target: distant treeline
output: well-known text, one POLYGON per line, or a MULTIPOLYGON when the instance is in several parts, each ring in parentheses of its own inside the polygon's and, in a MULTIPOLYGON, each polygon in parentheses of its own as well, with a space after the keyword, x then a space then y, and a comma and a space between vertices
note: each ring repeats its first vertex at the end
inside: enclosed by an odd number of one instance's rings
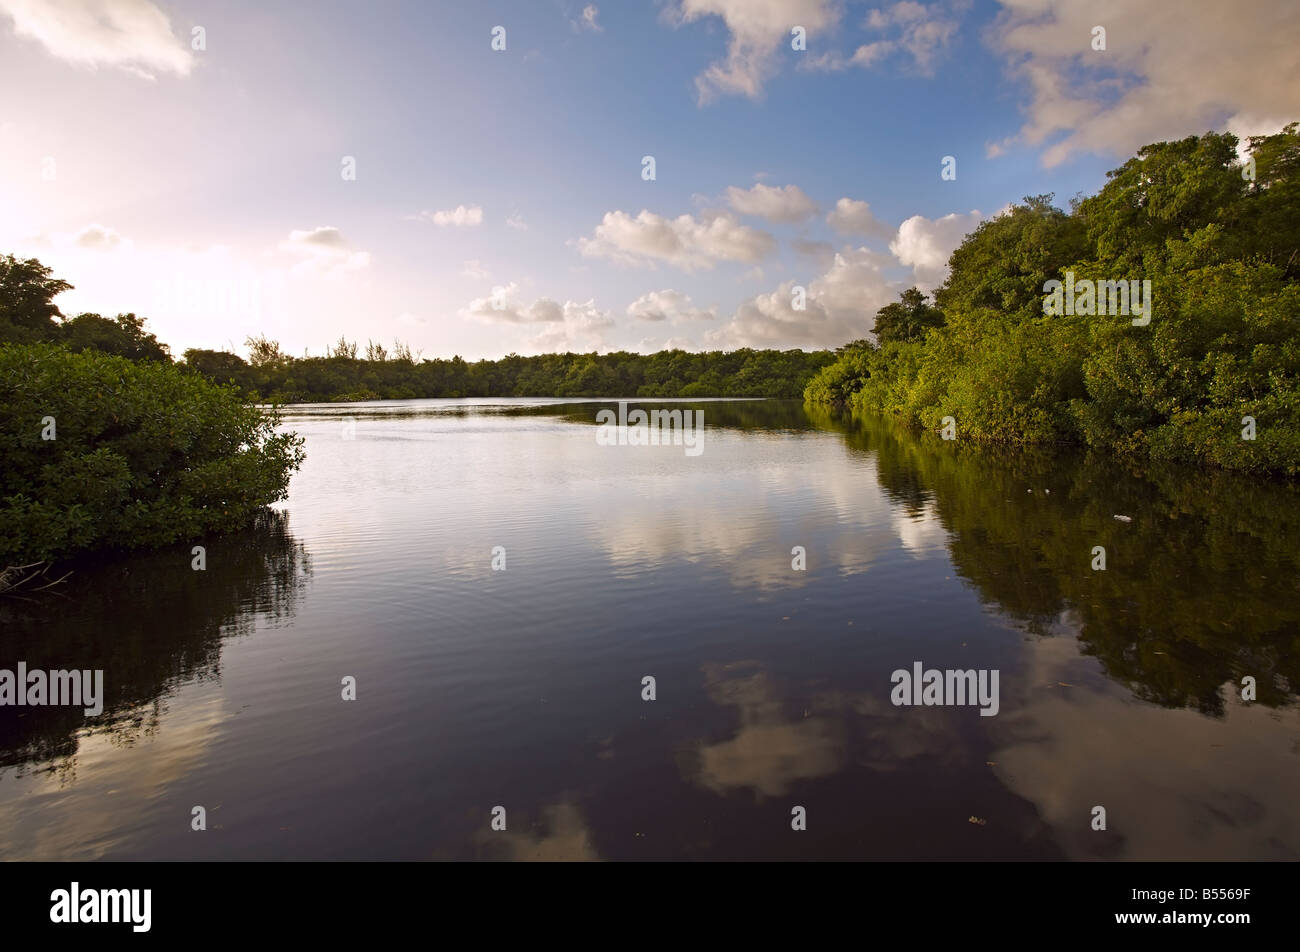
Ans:
MULTIPOLYGON (((196 372, 218 384, 234 384, 246 398, 271 402, 353 401, 383 399, 538 396, 720 397, 727 396, 799 398, 813 375, 835 359, 835 353, 741 349, 729 352, 691 353, 674 349, 647 355, 627 352, 522 356, 512 354, 498 360, 420 359, 399 342, 390 350, 372 341, 359 353, 358 344, 341 339, 322 357, 291 357, 274 340, 259 337, 247 339, 248 359, 227 351, 188 349, 179 367, 196 372)), ((0 255, 0 344, 58 344, 76 352, 92 351, 139 361, 173 362, 169 349, 145 329, 145 321, 133 313, 111 318, 89 313, 64 318, 52 299, 72 287, 35 259, 22 259, 0 255)))
POLYGON ((400 344, 392 355, 372 343, 365 358, 356 356, 356 346, 342 341, 325 357, 292 358, 281 353, 275 341, 251 340, 249 361, 229 352, 188 349, 184 363, 215 382, 231 382, 254 398, 289 402, 506 396, 771 397, 799 398, 812 375, 836 358, 831 352, 745 350, 697 353, 674 350, 645 355, 621 351, 604 354, 548 354, 526 357, 513 354, 497 360, 466 361, 460 358, 417 360, 400 344))
POLYGON ((1214 133, 1146 146, 1115 172, 1097 195, 1072 201, 1069 212, 1052 206, 1052 195, 1035 196, 977 227, 950 256, 948 276, 931 303, 915 288, 877 314, 875 338, 848 345, 806 388, 807 402, 889 415, 962 441, 1010 443, 1072 442, 1152 459, 1300 476, 1300 136, 1294 123, 1276 135, 1250 138, 1247 161, 1240 160, 1236 136, 1214 133))

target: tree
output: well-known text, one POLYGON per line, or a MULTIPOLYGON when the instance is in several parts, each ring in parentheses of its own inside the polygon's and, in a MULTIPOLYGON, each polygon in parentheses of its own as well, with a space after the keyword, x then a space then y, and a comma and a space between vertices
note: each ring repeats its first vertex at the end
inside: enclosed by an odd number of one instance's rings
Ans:
POLYGON ((145 321, 133 313, 121 314, 112 320, 93 313, 84 313, 63 321, 58 327, 57 340, 77 351, 91 349, 135 360, 170 361, 170 349, 144 328, 145 321))
POLYGON ((74 287, 68 282, 51 277, 51 269, 43 265, 36 259, 19 259, 11 254, 0 258, 0 341, 31 342, 53 338, 57 330, 55 319, 63 316, 52 300, 59 294, 74 287))
POLYGON ((908 423, 934 429, 948 415, 959 420, 964 439, 1021 444, 1065 440, 1149 459, 1300 477, 1300 124, 1290 124, 1282 132, 1249 140, 1255 178, 1239 159, 1235 136, 1215 133, 1145 146, 1119 168, 1096 195, 1072 202, 1070 213, 1051 206, 1051 195, 1034 196, 975 229, 950 256, 950 275, 934 296, 945 323, 919 337, 910 315, 925 302, 914 289, 880 312, 876 330, 882 346, 872 354, 845 352, 805 390, 807 401, 899 416, 908 423), (1049 280, 1080 287, 1078 303, 1064 314, 1046 312, 1044 298, 1049 280))
POLYGON ((243 380, 248 366, 246 362, 236 354, 229 352, 190 348, 183 353, 186 366, 206 377, 220 383, 234 381, 238 383, 243 380))
POLYGON ((942 326, 944 321, 943 313, 928 303, 927 296, 913 286, 902 293, 899 302, 892 303, 880 309, 877 313, 873 329, 880 343, 909 341, 922 339, 927 329, 942 326))
POLYGON ((1024 204, 1013 206, 1008 212, 981 223, 949 257, 950 277, 935 293, 935 303, 950 324, 972 309, 991 308, 1016 319, 1028 319, 1041 314, 1042 286, 1049 279, 1058 278, 1063 268, 1085 256, 1088 244, 1084 221, 1052 206, 1052 194, 1025 197, 1024 204))
POLYGON ((345 337, 341 335, 337 343, 332 348, 328 346, 326 356, 333 358, 341 358, 353 360, 357 359, 357 343, 347 341, 345 337))
POLYGON ((80 353, 49 343, 0 345, 0 535, 0 563, 44 561, 94 549, 152 547, 245 527, 264 507, 285 497, 290 476, 303 460, 301 437, 278 431, 278 414, 251 404, 233 387, 215 385, 168 362, 133 361, 89 349, 80 353), (47 416, 57 420, 57 439, 45 441, 34 423, 47 416))
POLYGON ((282 351, 278 341, 271 340, 262 335, 246 338, 245 344, 249 349, 249 362, 253 367, 274 369, 285 366, 291 358, 282 351))

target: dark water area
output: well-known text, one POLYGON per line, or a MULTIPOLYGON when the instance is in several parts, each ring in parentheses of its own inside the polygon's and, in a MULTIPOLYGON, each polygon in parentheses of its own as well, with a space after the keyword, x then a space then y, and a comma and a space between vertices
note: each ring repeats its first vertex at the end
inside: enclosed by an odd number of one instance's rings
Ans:
POLYGON ((987 859, 1276 860, 1300 857, 1300 492, 1284 484, 1184 469, 1145 471, 1075 449, 989 450, 902 430, 885 421, 843 419, 784 401, 653 402, 704 411, 703 447, 599 445, 595 414, 610 401, 425 400, 290 408, 284 424, 305 436, 307 460, 286 501, 247 532, 79 567, 57 595, 0 599, 0 667, 103 669, 107 704, 98 718, 71 707, 0 707, 0 859, 987 859), (968 705, 894 705, 892 672, 923 667, 998 672, 997 714, 968 705), (191 546, 206 547, 206 570, 191 569, 191 546), (207 831, 191 830, 192 808, 206 808, 207 831), (507 830, 491 829, 495 806, 506 808, 507 830), (793 808, 806 810, 806 831, 791 830, 793 808), (341 698, 343 678, 356 678, 356 700, 341 698), (643 701, 643 677, 654 677, 656 699, 643 701), (806 570, 792 568, 794 546, 806 550, 806 570), (1106 830, 1093 830, 1095 806, 1106 809, 1106 830), (493 548, 505 548, 505 570, 493 570, 493 548))

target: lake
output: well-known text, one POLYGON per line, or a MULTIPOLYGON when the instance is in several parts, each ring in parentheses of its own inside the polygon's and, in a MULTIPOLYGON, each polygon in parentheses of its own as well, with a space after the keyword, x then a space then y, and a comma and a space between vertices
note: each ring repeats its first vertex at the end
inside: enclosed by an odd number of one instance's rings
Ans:
POLYGON ((599 445, 595 415, 611 401, 478 400, 292 406, 283 423, 305 436, 307 458, 284 503, 247 532, 79 567, 57 595, 0 601, 5 667, 103 669, 107 704, 98 719, 73 708, 5 708, 0 717, 0 859, 982 859, 1275 860, 1300 858, 1300 493, 1283 484, 1185 469, 1141 471, 1076 449, 990 450, 776 401, 654 401, 645 407, 703 410, 703 447, 599 445), (997 672, 997 714, 972 704, 895 704, 894 672, 927 669, 997 672), (206 831, 191 830, 194 806, 205 808, 206 831), (192 568, 192 545, 205 546, 205 569, 192 568), (493 830, 494 807, 504 807, 505 830, 493 830))

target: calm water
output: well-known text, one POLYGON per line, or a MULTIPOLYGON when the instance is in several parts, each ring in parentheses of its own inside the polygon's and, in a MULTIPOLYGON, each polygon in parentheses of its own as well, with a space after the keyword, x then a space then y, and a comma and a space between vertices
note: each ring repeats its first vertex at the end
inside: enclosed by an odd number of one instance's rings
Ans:
POLYGON ((306 437, 307 460, 286 501, 253 532, 194 543, 93 568, 80 568, 58 598, 0 601, 0 666, 104 668, 109 705, 99 720, 73 709, 0 708, 0 857, 5 859, 881 858, 1300 859, 1300 493, 1278 484, 1185 472, 1139 474, 1077 452, 993 453, 773 401, 689 404, 705 410, 705 448, 597 446, 594 413, 605 403, 421 401, 293 408, 285 423, 306 437), (1000 713, 982 718, 975 707, 903 707, 890 703, 891 672, 914 665, 1000 671, 1000 713), (207 571, 190 569, 190 544, 207 545, 207 571), (207 832, 191 832, 191 807, 208 809, 207 832), (807 831, 791 831, 791 808, 807 809, 807 831), (1243 702, 1239 683, 1257 678, 1258 700, 1243 702), (507 811, 506 832, 490 829, 492 807, 507 811), (343 701, 340 679, 355 677, 358 699, 343 701), (1108 829, 1092 830, 1092 807, 1105 806, 1108 829), (641 700, 643 676, 656 678, 657 700, 641 700), (1106 547, 1107 570, 1093 571, 1093 546, 1106 547), (793 571, 791 548, 803 546, 807 571, 793 571), (506 571, 492 571, 494 546, 506 548, 506 571))

